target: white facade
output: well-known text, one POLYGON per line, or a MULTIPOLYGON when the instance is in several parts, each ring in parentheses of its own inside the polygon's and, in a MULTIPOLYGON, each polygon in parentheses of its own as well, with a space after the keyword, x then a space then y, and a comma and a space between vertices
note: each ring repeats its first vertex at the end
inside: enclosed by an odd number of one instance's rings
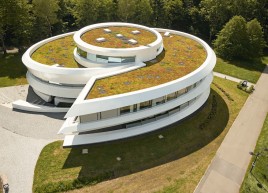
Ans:
POLYGON ((212 71, 216 63, 216 57, 212 49, 202 40, 192 35, 173 30, 161 29, 154 29, 139 25, 123 23, 104 23, 88 26, 74 33, 74 40, 77 46, 73 53, 75 60, 86 68, 69 68, 50 66, 39 63, 31 59, 31 54, 38 48, 48 42, 70 34, 65 34, 47 39, 36 44, 27 50, 22 59, 28 69, 27 78, 31 86, 44 98, 54 97, 54 99, 57 103, 67 101, 71 102, 75 100, 72 106, 65 116, 67 119, 58 133, 66 135, 64 143, 65 147, 109 141, 138 135, 156 130, 171 124, 182 119, 191 114, 201 107, 206 101, 209 95, 211 82, 213 78, 212 71), (96 80, 102 78, 115 75, 146 66, 145 62, 153 59, 162 52, 164 47, 162 37, 159 32, 167 33, 186 37, 196 41, 203 46, 207 53, 207 57, 203 64, 195 70, 181 78, 153 87, 127 93, 87 100, 85 98, 96 80), (155 41, 146 46, 142 46, 131 48, 106 48, 90 45, 83 41, 81 37, 86 31, 97 28, 104 28, 109 29, 110 26, 127 26, 139 28, 150 31, 157 37, 155 41), (133 57, 134 61, 125 63, 93 61, 91 56, 95 56, 93 54, 112 57, 133 57), (87 58, 81 57, 77 49, 87 53, 87 58))

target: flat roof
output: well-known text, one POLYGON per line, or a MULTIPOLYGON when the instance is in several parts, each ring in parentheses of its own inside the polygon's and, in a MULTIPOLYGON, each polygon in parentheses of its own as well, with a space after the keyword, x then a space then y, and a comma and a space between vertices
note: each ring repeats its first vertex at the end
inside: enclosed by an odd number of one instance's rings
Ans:
POLYGON ((54 40, 43 45, 36 50, 34 52, 31 56, 32 59, 40 63, 47 65, 51 65, 58 64, 65 67, 70 68, 74 68, 83 67, 76 62, 74 58, 73 52, 76 47, 76 45, 73 39, 73 35, 70 35, 54 40))
POLYGON ((148 88, 169 82, 182 77, 190 73, 195 70, 203 64, 206 59, 207 55, 206 51, 202 45, 196 41, 189 38, 183 36, 177 35, 171 33, 169 37, 165 37, 163 32, 162 34, 163 40, 165 50, 155 59, 146 63, 146 66, 132 71, 109 77, 97 80, 95 82, 93 86, 86 97, 86 99, 91 99, 115 95, 139 90, 148 88))
POLYGON ((105 27, 97 28, 90 30, 82 34, 81 39, 88 44, 100 47, 111 48, 132 48, 141 46, 145 46, 156 41, 157 37, 155 34, 147 30, 135 27, 119 26, 108 26, 110 27, 105 27), (137 41, 136 45, 128 41, 132 39, 137 41), (102 42, 95 41, 99 38, 105 38, 105 41, 100 41, 102 42), (124 37, 117 37, 118 34, 120 34, 124 37), (112 31, 110 32, 105 32, 108 31, 104 29, 108 29, 112 31), (138 30, 141 33, 137 33, 138 30))

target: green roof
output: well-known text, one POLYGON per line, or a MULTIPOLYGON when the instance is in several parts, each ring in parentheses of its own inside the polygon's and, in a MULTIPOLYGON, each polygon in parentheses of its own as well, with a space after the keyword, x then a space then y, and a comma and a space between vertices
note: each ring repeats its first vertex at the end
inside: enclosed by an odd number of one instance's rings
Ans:
POLYGON ((207 56, 206 52, 202 45, 195 41, 189 38, 182 36, 171 34, 171 37, 164 37, 162 33, 165 51, 164 51, 155 59, 149 62, 146 62, 147 66, 128 72, 110 77, 105 78, 97 80, 96 81, 86 97, 88 99, 98 98, 130 92, 148 88, 172 81, 173 80, 180 78, 190 73, 195 70, 203 64, 207 56))
POLYGON ((47 43, 38 48, 31 56, 32 59, 40 63, 47 65, 51 65, 58 64, 68 68, 74 68, 83 67, 77 63, 74 58, 73 54, 74 48, 75 50, 76 45, 73 39, 73 35, 69 35, 55 40, 47 43))
POLYGON ((98 28, 90 30, 83 34, 81 37, 82 40, 87 43, 96 46, 110 48, 129 48, 138 47, 142 45, 146 46, 147 45, 155 41, 157 38, 155 34, 147 30, 142 29, 133 27, 116 26, 114 27, 110 27, 98 28), (131 39, 137 40, 137 44, 133 45, 127 42, 131 39), (99 38, 104 38, 107 40, 103 42, 97 42, 96 39, 99 38), (137 29, 141 33, 137 34, 132 34, 132 31, 136 31, 137 29), (103 29, 110 29, 111 31, 110 33, 106 33, 103 29), (119 34, 123 35, 123 38, 119 38, 115 35, 119 34))

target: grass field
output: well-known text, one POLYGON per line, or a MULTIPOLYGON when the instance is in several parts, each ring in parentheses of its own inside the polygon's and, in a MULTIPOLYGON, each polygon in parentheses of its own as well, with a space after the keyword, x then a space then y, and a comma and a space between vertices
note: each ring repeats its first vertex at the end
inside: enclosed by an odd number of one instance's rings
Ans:
POLYGON ((13 86, 18 85, 27 84, 26 75, 27 70, 25 66, 23 64, 21 60, 21 57, 23 57, 19 54, 8 54, 8 55, 4 57, 4 56, 0 54, 0 87, 13 86))
POLYGON ((33 188, 34 192, 53 192, 54 189, 64 191, 68 189, 80 188, 70 192, 111 192, 120 190, 120 192, 139 192, 143 191, 152 192, 156 191, 163 192, 180 192, 189 193, 193 191, 206 169, 227 132, 245 101, 248 95, 244 92, 236 88, 236 83, 216 78, 213 83, 225 90, 225 94, 213 85, 211 93, 207 103, 199 112, 184 120, 165 129, 145 135, 126 140, 122 140, 103 144, 87 146, 83 148, 88 148, 89 154, 81 155, 82 148, 63 149, 61 140, 48 145, 42 150, 35 169, 34 183, 33 188), (120 161, 115 160, 119 155, 123 159, 120 161), (164 139, 158 139, 159 134, 163 135, 164 139), (234 100, 226 97, 227 92, 234 100), (201 129, 202 124, 206 125, 201 129), (86 185, 91 185, 83 188, 82 187, 86 185))
POLYGON ((265 67, 268 62, 268 57, 263 57, 262 59, 251 61, 241 61, 243 60, 237 61, 226 61, 220 58, 217 58, 217 63, 215 69, 214 67, 214 71, 225 74, 235 77, 245 80, 248 80, 249 82, 256 83, 265 67))
MULTIPOLYGON (((251 165, 255 158, 255 156, 253 156, 250 163, 246 174, 242 185, 240 189, 240 193, 267 193, 268 191, 268 152, 264 151, 263 150, 263 154, 257 159, 256 164, 252 171, 252 173, 250 173, 251 165)), ((265 121, 255 149, 254 152, 255 154, 262 151, 264 148, 268 148, 268 113, 265 121)))

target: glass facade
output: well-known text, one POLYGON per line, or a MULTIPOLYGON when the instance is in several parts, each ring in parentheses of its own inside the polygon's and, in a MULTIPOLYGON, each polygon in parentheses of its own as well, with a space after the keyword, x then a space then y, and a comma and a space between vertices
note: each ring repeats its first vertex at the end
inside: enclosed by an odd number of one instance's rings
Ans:
POLYGON ((79 48, 77 48, 78 55, 84 58, 93 62, 104 63, 131 63, 135 62, 135 56, 125 57, 121 57, 107 56, 99 55, 88 53, 84 51, 79 48))

